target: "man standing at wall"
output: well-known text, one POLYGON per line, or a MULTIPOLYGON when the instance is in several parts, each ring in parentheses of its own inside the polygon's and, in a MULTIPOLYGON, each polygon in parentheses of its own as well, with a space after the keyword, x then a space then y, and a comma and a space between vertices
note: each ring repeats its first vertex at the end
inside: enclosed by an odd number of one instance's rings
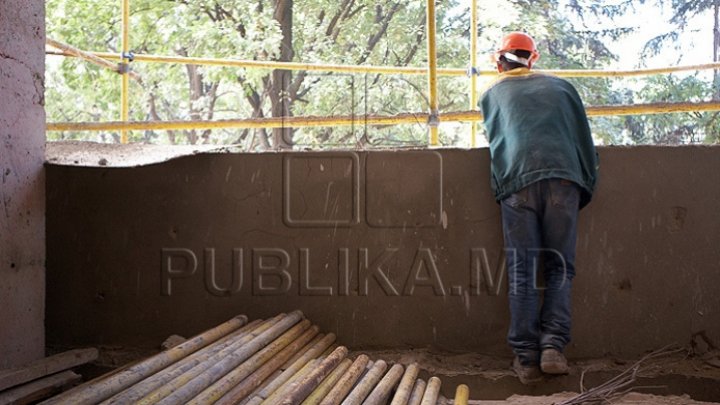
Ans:
POLYGON ((534 40, 525 33, 514 32, 505 36, 494 57, 500 74, 482 95, 481 106, 490 145, 492 184, 496 199, 500 202, 507 263, 511 321, 507 340, 515 354, 513 368, 522 382, 528 384, 542 380, 542 372, 549 374, 565 374, 569 370, 563 352, 570 339, 571 317, 571 283, 575 273, 575 255, 578 211, 589 203, 597 180, 598 160, 582 101, 574 87, 564 79, 530 71, 539 57, 534 40), (544 265, 544 287, 540 289, 536 280, 538 262, 544 265), (540 307, 540 291, 544 297, 540 307))

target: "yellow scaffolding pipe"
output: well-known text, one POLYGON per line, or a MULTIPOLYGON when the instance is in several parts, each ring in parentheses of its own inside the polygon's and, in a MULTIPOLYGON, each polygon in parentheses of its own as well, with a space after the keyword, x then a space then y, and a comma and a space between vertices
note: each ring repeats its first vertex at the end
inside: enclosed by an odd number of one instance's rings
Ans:
MULTIPOLYGON (((197 65, 248 68, 281 69, 299 71, 312 71, 358 73, 400 74, 409 75, 427 75, 428 67, 404 67, 361 65, 317 64, 294 62, 263 61, 196 57, 169 56, 149 54, 134 54, 134 62, 154 63, 187 64, 197 65)), ((627 77, 644 76, 692 71, 720 69, 720 62, 669 67, 626 70, 533 70, 537 72, 551 74, 561 77, 627 77)), ((467 70, 458 68, 438 68, 436 73, 440 76, 467 76, 467 70)), ((116 58, 118 54, 107 52, 87 52, 102 58, 116 58)), ((497 70, 477 70, 479 76, 497 76, 497 70)), ((68 53, 63 53, 62 56, 75 56, 68 53)))
MULTIPOLYGON (((477 19, 477 0, 472 0, 471 5, 470 39, 470 66, 474 68, 477 64, 477 44, 478 40, 477 35, 478 24, 477 19)), ((477 76, 473 74, 470 80, 470 104, 469 106, 470 110, 476 110, 478 101, 477 92, 477 76)), ((471 147, 476 147, 477 129, 476 122, 470 122, 471 130, 471 147)))
POLYGON ((437 146, 439 143, 438 131, 439 121, 439 106, 437 86, 437 69, 436 46, 436 23, 435 0, 427 0, 427 19, 426 23, 427 29, 427 49, 428 67, 427 72, 428 76, 429 98, 429 118, 428 123, 430 134, 430 146, 437 146))
MULTIPOLYGON (((363 115, 328 117, 287 117, 219 120, 211 121, 159 121, 137 122, 88 122, 72 123, 64 122, 47 124, 47 131, 103 131, 132 130, 182 130, 231 128, 235 129, 274 128, 292 127, 297 128, 332 126, 346 126, 363 124, 372 125, 388 125, 411 124, 426 125, 430 113, 404 113, 393 116, 367 116, 363 115)), ((634 105, 622 105, 586 107, 587 116, 610 116, 656 114, 687 112, 697 112, 720 111, 720 102, 702 102, 700 103, 658 103, 634 105)), ((474 122, 483 120, 482 114, 477 111, 446 112, 442 116, 444 121, 474 122)))
MULTIPOLYGON (((130 7, 129 0, 122 0, 122 42, 121 46, 122 50, 121 59, 121 64, 122 68, 121 75, 122 80, 121 93, 121 120, 127 122, 129 117, 129 66, 130 60, 127 58, 129 50, 129 30, 130 14, 129 9, 130 7)), ((128 143, 128 138, 127 129, 123 128, 121 131, 121 143, 125 144, 128 143)))
MULTIPOLYGON (((146 54, 134 54, 134 60, 138 62, 155 63, 184 64, 245 68, 278 69, 300 71, 312 71, 354 73, 389 74, 422 75, 427 75, 427 67, 406 67, 363 65, 317 64, 310 63, 248 60, 213 58, 173 56, 146 54)), ((438 74, 446 76, 467 76, 466 70, 457 68, 438 68, 438 74)), ((106 52, 88 52, 99 57, 116 57, 117 54, 106 52)), ((67 53, 61 56, 75 56, 67 53)))

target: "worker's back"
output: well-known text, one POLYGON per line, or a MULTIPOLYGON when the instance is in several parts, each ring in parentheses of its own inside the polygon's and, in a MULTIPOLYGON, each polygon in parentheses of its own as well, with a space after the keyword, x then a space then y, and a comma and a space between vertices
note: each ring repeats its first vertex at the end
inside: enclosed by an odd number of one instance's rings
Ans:
POLYGON ((492 157, 492 183, 496 198, 500 200, 534 182, 548 178, 561 178, 575 182, 584 190, 581 205, 585 205, 589 200, 596 181, 597 159, 588 122, 580 97, 572 85, 563 79, 548 75, 534 73, 525 68, 518 68, 502 74, 483 94, 481 104, 492 157))

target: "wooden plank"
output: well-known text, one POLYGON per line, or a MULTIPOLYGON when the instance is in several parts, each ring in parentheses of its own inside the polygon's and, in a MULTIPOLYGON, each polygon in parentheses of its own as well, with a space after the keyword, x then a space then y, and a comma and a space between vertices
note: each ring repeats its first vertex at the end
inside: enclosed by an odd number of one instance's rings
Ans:
POLYGON ((94 348, 76 349, 57 354, 31 363, 25 366, 6 370, 0 370, 0 391, 52 374, 95 360, 98 356, 98 350, 94 348))
POLYGON ((2 392, 0 392, 0 404, 17 405, 34 403, 57 393, 65 386, 79 382, 81 380, 81 376, 71 371, 64 371, 16 387, 2 392))

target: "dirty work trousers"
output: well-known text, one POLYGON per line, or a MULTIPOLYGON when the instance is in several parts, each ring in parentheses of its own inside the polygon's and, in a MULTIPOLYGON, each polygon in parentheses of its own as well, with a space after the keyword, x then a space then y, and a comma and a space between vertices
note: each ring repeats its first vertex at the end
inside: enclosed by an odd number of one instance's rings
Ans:
POLYGON ((575 256, 580 189, 574 182, 561 179, 546 179, 534 183, 501 201, 501 209, 507 267, 511 321, 507 340, 522 365, 538 365, 541 350, 554 347, 562 352, 570 340, 571 318, 571 285, 575 272, 575 256), (543 277, 539 280, 539 268, 543 268, 543 277))

